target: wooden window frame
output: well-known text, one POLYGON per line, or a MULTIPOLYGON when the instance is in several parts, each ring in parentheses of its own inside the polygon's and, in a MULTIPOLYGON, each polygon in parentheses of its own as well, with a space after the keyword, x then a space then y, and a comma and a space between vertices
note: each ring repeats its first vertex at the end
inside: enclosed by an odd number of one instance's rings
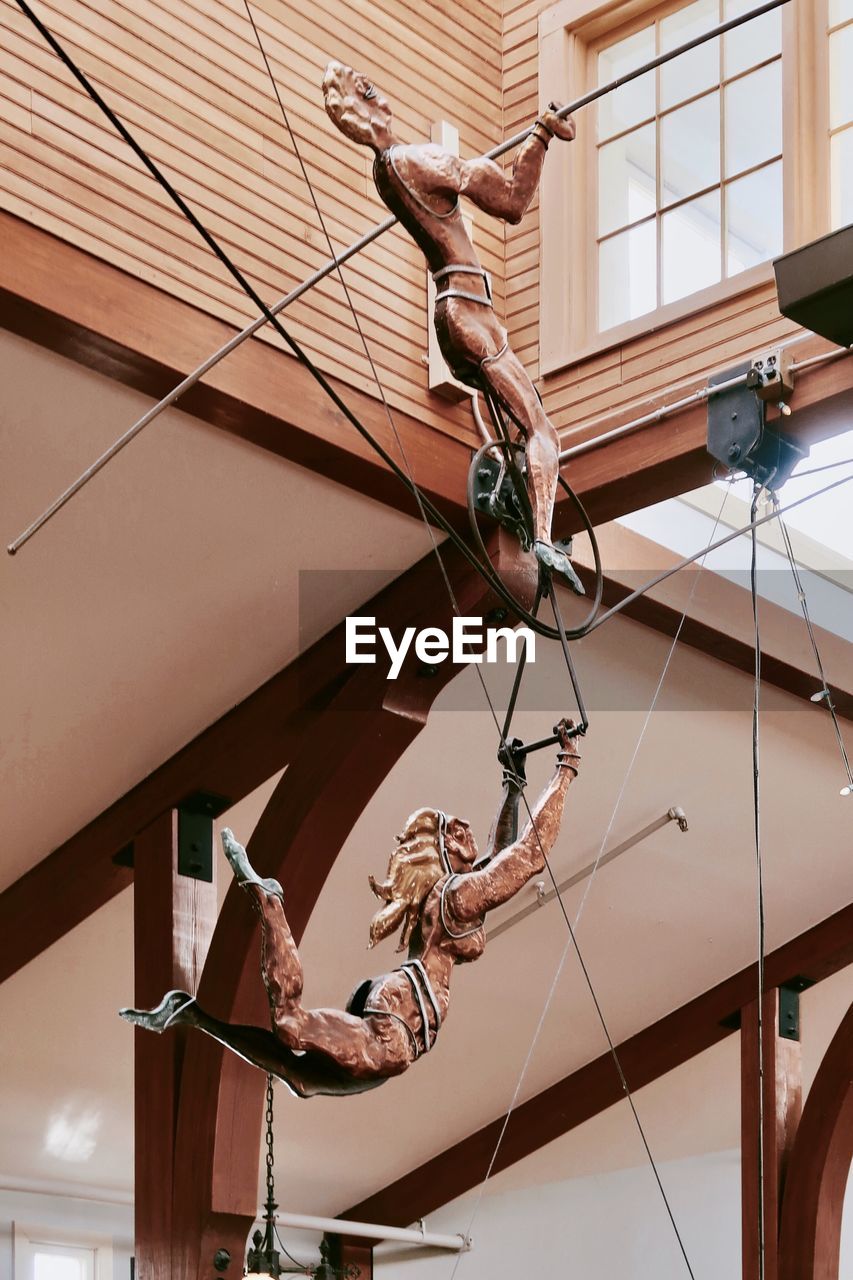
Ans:
MULTIPOLYGON (((570 146, 553 145, 543 176, 540 206, 540 371, 547 375, 764 285, 774 278, 770 260, 604 332, 595 331, 597 273, 595 254, 595 137, 581 116, 578 140, 570 146), (566 282, 563 288, 553 287, 557 280, 566 282)), ((818 0, 813 6, 789 5, 782 7, 783 171, 783 247, 785 252, 826 232, 830 221, 830 183, 828 130, 828 0, 818 0), (815 135, 827 139, 824 148, 812 145, 815 135), (824 95, 814 92, 819 84, 827 85, 824 95)), ((677 9, 690 0, 560 0, 539 18, 539 87, 541 102, 555 96, 554 85, 570 86, 570 96, 580 96, 593 82, 593 52, 604 37, 618 40, 660 15, 677 9)))

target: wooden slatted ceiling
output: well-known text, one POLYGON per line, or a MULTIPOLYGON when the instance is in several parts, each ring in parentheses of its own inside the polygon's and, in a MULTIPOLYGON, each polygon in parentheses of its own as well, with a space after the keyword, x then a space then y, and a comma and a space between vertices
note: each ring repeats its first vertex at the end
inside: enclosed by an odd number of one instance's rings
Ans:
MULTIPOLYGON (((768 282, 704 311, 588 358, 545 379, 542 389, 546 407, 560 431, 614 413, 627 419, 665 397, 676 398, 680 389, 699 385, 710 370, 738 362, 751 351, 801 332, 779 315, 773 287, 768 282)), ((508 229, 506 252, 506 317, 512 343, 534 378, 539 373, 539 210, 534 206, 521 225, 508 229)), ((504 15, 503 46, 504 90, 504 126, 508 135, 520 129, 538 112, 538 15, 549 5, 547 0, 507 0, 504 15)), ((566 99, 571 88, 555 85, 546 91, 556 99, 566 99)), ((594 116, 589 109, 579 114, 579 128, 592 127, 594 116)))
MULTIPOLYGON (((41 0, 36 9, 263 296, 273 302, 326 261, 329 252, 240 0, 41 0)), ((459 128, 462 154, 479 154, 501 141, 501 0, 467 0, 463 13, 446 0, 424 6, 413 0, 316 0, 309 7, 269 0, 252 0, 253 12, 336 249, 350 243, 386 215, 369 178, 369 154, 339 138, 324 113, 319 84, 324 62, 335 56, 373 73, 393 103, 401 138, 424 138, 433 119, 448 118, 459 128)), ((242 327, 254 314, 250 304, 11 1, 0 0, 0 203, 2 207, 208 312, 242 327)), ((426 294, 423 258, 400 230, 389 233, 346 267, 348 285, 391 405, 452 436, 474 438, 469 411, 432 398, 425 390, 426 294)), ((321 367, 373 395, 376 387, 338 281, 330 278, 288 312, 286 322, 321 367)), ((476 247, 493 278, 498 307, 504 306, 502 226, 484 217, 475 219, 476 247)))

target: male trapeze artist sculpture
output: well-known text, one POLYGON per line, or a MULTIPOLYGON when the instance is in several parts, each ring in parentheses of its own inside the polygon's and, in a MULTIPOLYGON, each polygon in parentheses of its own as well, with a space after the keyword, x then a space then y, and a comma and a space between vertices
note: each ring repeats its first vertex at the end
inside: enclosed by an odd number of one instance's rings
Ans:
POLYGON ((560 744, 554 773, 531 813, 533 817, 518 838, 518 805, 524 781, 521 760, 504 751, 504 797, 482 857, 468 823, 432 808, 420 808, 408 819, 391 856, 386 880, 379 884, 370 876, 371 888, 384 904, 370 922, 370 947, 402 927, 399 951, 408 948, 407 959, 392 972, 359 984, 344 1010, 303 1008, 303 967, 285 915, 283 887, 275 880, 260 878, 251 867, 244 849, 227 829, 222 834, 224 850, 238 882, 245 888, 260 915, 262 931, 262 971, 270 1005, 271 1029, 227 1024, 205 1012, 188 992, 170 991, 153 1011, 123 1009, 120 1015, 137 1026, 160 1033, 177 1024, 197 1027, 254 1065, 282 1080, 297 1096, 342 1095, 366 1091, 399 1074, 433 1047, 448 1010, 453 966, 480 958, 485 946, 485 914, 511 899, 532 877, 542 871, 559 832, 566 795, 579 767, 577 738, 571 736, 572 723, 564 720, 556 729, 560 744))
POLYGON ((585 592, 565 552, 553 545, 551 529, 559 466, 559 438, 522 363, 508 345, 507 334, 494 313, 487 279, 462 219, 459 198, 463 194, 486 213, 514 224, 521 220, 537 189, 546 151, 553 136, 570 142, 576 134, 572 119, 559 119, 554 104, 538 118, 527 139, 520 146, 509 174, 486 157, 465 161, 434 144, 405 145, 397 142, 391 129, 392 112, 387 101, 366 76, 338 62, 329 63, 322 83, 326 110, 334 124, 348 139, 375 151, 373 176, 380 197, 423 251, 437 288, 434 322, 440 348, 455 377, 464 384, 490 394, 517 427, 526 442, 527 486, 533 520, 534 552, 541 565, 562 575, 579 595, 585 592))

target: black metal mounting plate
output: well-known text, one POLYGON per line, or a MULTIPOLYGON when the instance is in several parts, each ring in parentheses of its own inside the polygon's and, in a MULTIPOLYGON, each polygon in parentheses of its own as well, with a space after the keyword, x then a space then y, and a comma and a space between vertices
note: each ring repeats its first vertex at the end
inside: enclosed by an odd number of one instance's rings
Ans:
MULTIPOLYGON (((765 424, 765 404, 756 392, 757 382, 746 381, 742 384, 709 395, 707 447, 709 453, 727 468, 742 471, 753 480, 774 492, 781 488, 797 464, 807 456, 807 452, 765 424)), ((709 387, 749 374, 752 368, 750 361, 709 378, 709 387)))
POLYGON ((178 870, 180 874, 210 883, 213 879, 213 819, 229 808, 229 801, 223 797, 210 793, 196 792, 184 799, 178 807, 178 870))
POLYGON ((515 493, 515 488, 509 471, 497 460, 487 456, 482 459, 478 469, 475 496, 475 506, 478 511, 496 520, 518 538, 523 550, 529 550, 531 546, 523 511, 515 493))

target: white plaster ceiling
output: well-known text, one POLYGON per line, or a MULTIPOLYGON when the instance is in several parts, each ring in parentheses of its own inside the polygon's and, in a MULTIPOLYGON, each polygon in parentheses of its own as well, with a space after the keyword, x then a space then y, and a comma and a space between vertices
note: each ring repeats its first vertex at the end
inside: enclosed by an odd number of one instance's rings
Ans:
MULTIPOLYGON (((372 591, 426 553, 429 545, 423 525, 175 410, 169 410, 149 426, 13 558, 0 553, 0 699, 4 749, 0 762, 5 841, 0 863, 0 887, 7 885, 288 662, 298 651, 300 622, 304 641, 314 639, 372 591), (325 607, 316 603, 309 618, 296 616, 300 571, 330 570, 325 607)), ((152 404, 148 398, 0 330, 0 455, 3 471, 2 542, 4 548, 152 404)))
MULTIPOLYGON (((298 566, 399 568, 423 552, 420 527, 174 412, 127 452, 17 560, 3 564, 4 732, 11 744, 3 795, 10 796, 0 874, 6 883, 286 661, 297 646, 293 594, 298 566), (303 522, 319 512, 318 527, 310 537, 303 522)), ((671 824, 596 874, 577 933, 612 1035, 619 1041, 754 959, 756 948, 750 757, 750 678, 679 646, 610 830, 608 848, 679 803, 691 822, 687 835, 671 824)), ((566 943, 566 925, 553 904, 492 942, 481 962, 456 972, 451 1012, 433 1055, 378 1091, 354 1099, 300 1102, 278 1090, 277 1171, 281 1203, 295 1212, 336 1213, 506 1110, 517 1089, 522 1100, 603 1051, 604 1039, 574 957, 568 955, 525 1076, 519 1077, 566 943)), ((132 995, 132 890, 126 891, 0 987, 0 1178, 130 1191, 132 1187, 132 1034, 114 1012, 132 995)), ((368 955, 365 930, 374 906, 366 874, 381 872, 402 819, 417 805, 434 802, 468 817, 484 837, 497 794, 496 733, 472 671, 443 692, 428 725, 368 805, 328 879, 303 941, 307 1002, 340 1005, 358 978, 395 964, 391 940, 368 955)), ((762 702, 762 778, 768 950, 851 900, 849 803, 841 799, 838 752, 823 710, 766 688, 762 702)), ((5 450, 14 468, 3 538, 8 541, 146 402, 141 398, 10 338, 0 348, 7 380, 5 450)), ((578 663, 593 715, 582 777, 573 790, 552 865, 559 880, 598 854, 670 645, 666 638, 618 619, 577 646, 578 663)), ((732 1103, 719 1103, 719 1078, 731 1083, 734 1040, 718 1050, 717 1090, 702 1091, 714 1071, 714 1056, 683 1069, 699 1088, 651 1086, 654 1137, 670 1155, 732 1146, 732 1103)), ((527 738, 542 736, 570 703, 558 652, 541 645, 516 728, 527 738)), ((502 1176, 534 1183, 589 1158, 575 1134, 502 1176)), ((636 1139, 620 1106, 599 1121, 611 1162, 636 1163, 636 1139)), ((271 783, 221 819, 247 840, 271 783)), ((820 1039, 852 992, 848 974, 835 980, 820 1039)), ((354 603, 340 587, 329 623, 354 603)), ((486 673, 499 707, 508 681, 486 673)), ((568 893, 566 907, 575 916, 587 885, 568 893)), ((534 796, 548 762, 538 758, 528 794, 534 796)))

